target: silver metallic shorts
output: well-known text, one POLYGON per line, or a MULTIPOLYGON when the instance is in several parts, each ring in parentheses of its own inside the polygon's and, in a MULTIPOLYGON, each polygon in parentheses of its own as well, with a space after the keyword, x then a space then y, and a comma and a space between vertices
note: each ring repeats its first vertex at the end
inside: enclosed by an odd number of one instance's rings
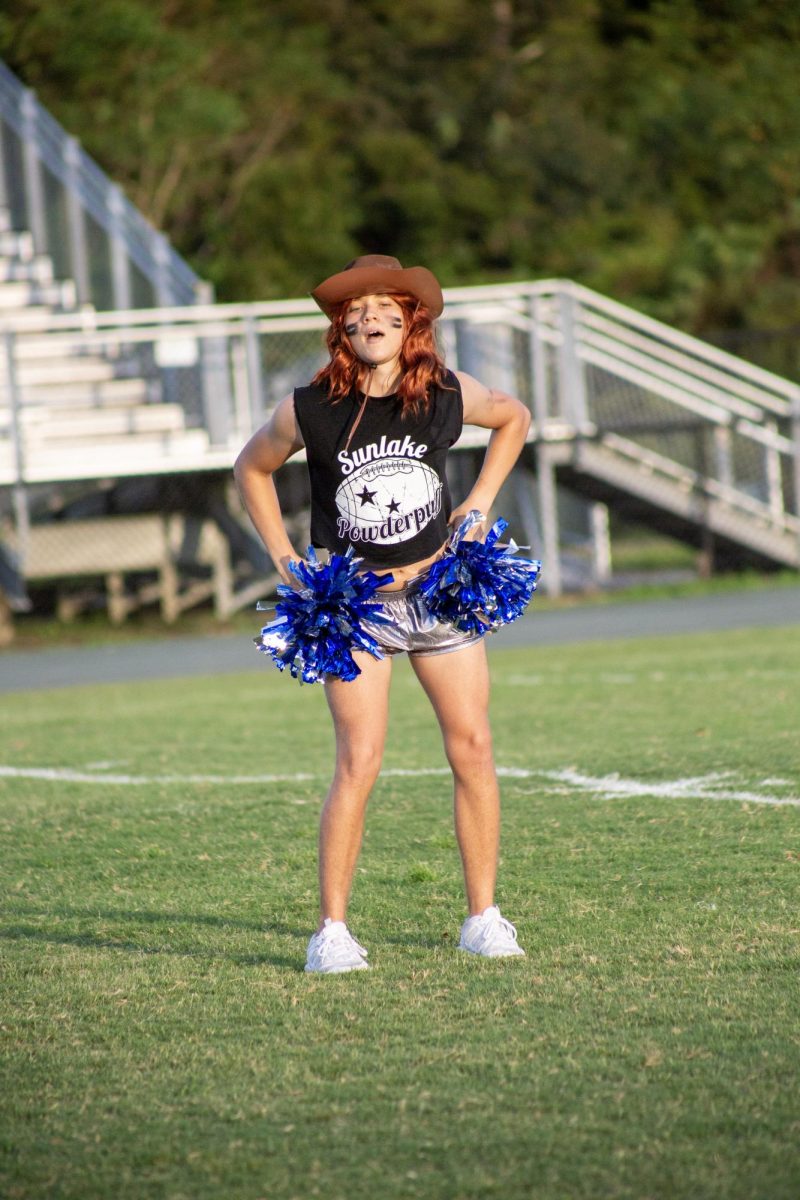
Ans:
POLYGON ((383 652, 389 656, 405 652, 419 657, 430 656, 452 652, 482 640, 481 635, 462 632, 432 616, 417 593, 422 579, 418 577, 399 589, 378 589, 373 596, 383 605, 383 615, 392 622, 388 625, 373 623, 366 619, 361 622, 363 628, 374 637, 383 652))

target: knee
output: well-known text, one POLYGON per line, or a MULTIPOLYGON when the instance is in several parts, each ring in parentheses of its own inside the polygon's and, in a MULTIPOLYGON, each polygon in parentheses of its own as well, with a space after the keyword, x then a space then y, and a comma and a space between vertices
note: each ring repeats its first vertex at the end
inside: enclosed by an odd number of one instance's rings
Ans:
POLYGON ((475 728, 471 728, 449 735, 446 740, 446 751, 451 767, 460 774, 479 772, 493 767, 493 753, 491 733, 488 725, 480 725, 475 728))
POLYGON ((357 745, 349 745, 337 750, 336 772, 337 780, 350 786, 370 788, 376 780, 382 762, 382 746, 376 743, 365 742, 357 745))

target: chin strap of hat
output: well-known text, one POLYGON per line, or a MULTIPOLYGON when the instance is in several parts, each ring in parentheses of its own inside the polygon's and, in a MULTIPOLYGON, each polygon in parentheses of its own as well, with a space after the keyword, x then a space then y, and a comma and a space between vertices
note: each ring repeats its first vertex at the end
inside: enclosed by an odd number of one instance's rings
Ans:
POLYGON ((344 449, 345 451, 349 450, 350 445, 353 437, 363 416, 368 399, 368 392, 364 391, 361 405, 348 434, 344 449))

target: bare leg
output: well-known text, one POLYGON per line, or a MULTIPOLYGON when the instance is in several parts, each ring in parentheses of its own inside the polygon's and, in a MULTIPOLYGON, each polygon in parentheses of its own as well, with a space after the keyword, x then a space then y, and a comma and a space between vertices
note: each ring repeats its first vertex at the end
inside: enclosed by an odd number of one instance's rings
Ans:
POLYGON ((333 719, 336 741, 336 765, 334 778, 321 814, 319 841, 319 871, 321 920, 344 921, 355 868, 361 845, 367 800, 380 770, 388 722, 388 703, 391 668, 391 659, 376 660, 363 652, 355 655, 362 674, 349 683, 334 678, 325 683, 326 696, 333 719))
POLYGON ((447 654, 411 658, 412 665, 435 710, 443 734, 445 750, 454 775, 454 800, 455 828, 463 865, 466 895, 470 915, 477 915, 493 904, 499 841, 500 805, 488 716, 489 676, 484 642, 447 654))

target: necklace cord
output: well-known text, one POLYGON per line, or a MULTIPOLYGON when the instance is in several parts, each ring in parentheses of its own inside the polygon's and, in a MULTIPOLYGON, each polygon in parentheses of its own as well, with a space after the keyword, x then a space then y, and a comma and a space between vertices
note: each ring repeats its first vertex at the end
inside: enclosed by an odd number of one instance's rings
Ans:
POLYGON ((351 426, 344 449, 348 450, 353 437, 363 416, 368 399, 368 395, 366 391, 363 394, 363 399, 355 420, 351 426))

